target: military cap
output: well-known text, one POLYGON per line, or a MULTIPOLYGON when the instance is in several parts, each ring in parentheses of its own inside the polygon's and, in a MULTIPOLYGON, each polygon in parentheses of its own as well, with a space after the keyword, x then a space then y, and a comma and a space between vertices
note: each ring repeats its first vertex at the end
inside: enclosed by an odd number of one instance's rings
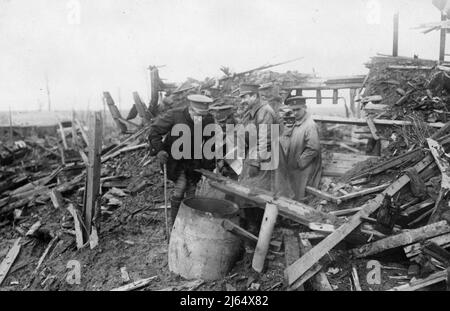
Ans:
POLYGON ((204 95, 196 94, 191 94, 193 95, 188 95, 187 98, 190 102, 191 103, 191 107, 196 111, 200 113, 204 113, 208 112, 209 105, 214 101, 211 98, 204 95))
POLYGON ((258 93, 258 88, 259 90, 260 85, 256 84, 244 83, 240 85, 239 90, 239 96, 241 97, 247 94, 254 93, 258 93))
POLYGON ((300 96, 292 96, 294 97, 290 97, 285 100, 285 104, 292 108, 298 106, 302 105, 306 105, 306 98, 308 97, 300 96))

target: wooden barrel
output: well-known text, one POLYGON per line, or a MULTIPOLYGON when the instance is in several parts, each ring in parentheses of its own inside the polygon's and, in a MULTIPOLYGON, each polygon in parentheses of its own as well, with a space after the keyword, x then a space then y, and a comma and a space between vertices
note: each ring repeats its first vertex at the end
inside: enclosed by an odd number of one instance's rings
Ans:
POLYGON ((241 243, 240 239, 223 228, 221 224, 222 220, 228 219, 235 223, 238 223, 238 207, 233 203, 229 201, 219 199, 202 197, 194 197, 183 200, 172 229, 169 245, 168 262, 170 271, 180 275, 187 279, 192 279, 215 280, 225 277, 238 259, 241 251, 241 243))

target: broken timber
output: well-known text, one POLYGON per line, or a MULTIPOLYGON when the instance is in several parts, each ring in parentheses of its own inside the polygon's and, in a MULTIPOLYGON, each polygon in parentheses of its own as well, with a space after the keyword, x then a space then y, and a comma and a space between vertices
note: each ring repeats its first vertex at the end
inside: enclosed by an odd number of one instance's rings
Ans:
MULTIPOLYGON (((242 228, 236 224, 227 219, 226 219, 222 221, 222 227, 226 230, 247 241, 254 245, 256 245, 258 239, 256 236, 242 228)), ((270 244, 270 249, 274 251, 278 251, 279 246, 272 242, 270 244)))
POLYGON ((423 279, 416 280, 411 282, 407 284, 401 285, 397 287, 391 289, 388 291, 414 291, 421 288, 447 280, 447 275, 448 271, 447 270, 443 270, 435 273, 423 279))
POLYGON ((126 133, 127 131, 127 127, 119 120, 121 119, 123 120, 119 111, 114 102, 114 101, 109 92, 104 92, 103 94, 109 109, 114 120, 117 126, 121 131, 122 133, 126 133))
MULTIPOLYGON (((292 286, 295 282, 296 286, 302 285, 297 280, 302 277, 303 282, 307 280, 307 278, 303 277, 314 265, 317 262, 327 253, 354 230, 362 223, 361 217, 368 217, 380 207, 383 202, 386 195, 392 196, 395 194, 408 184, 410 180, 408 176, 405 174, 391 184, 388 188, 371 200, 362 206, 362 210, 357 213, 348 221, 342 225, 318 244, 306 254, 285 270, 285 276, 288 282, 288 286, 292 286)), ((421 161, 414 166, 417 172, 420 172, 432 163, 432 158, 429 154, 421 161)))
POLYGON ((446 221, 441 221, 436 223, 401 233, 396 235, 390 236, 372 243, 366 244, 352 251, 356 258, 361 258, 379 253, 386 250, 406 245, 411 244, 420 240, 434 237, 443 234, 450 232, 450 227, 446 221))
POLYGON ((20 245, 21 238, 18 238, 14 243, 12 247, 9 251, 6 256, 3 260, 0 265, 0 285, 2 284, 6 277, 10 269, 14 263, 16 259, 19 254, 21 247, 21 243, 20 245))
POLYGON ((149 285, 151 282, 152 281, 158 277, 159 276, 155 276, 148 278, 139 280, 126 285, 122 286, 118 288, 113 289, 110 291, 130 291, 138 289, 149 285))
POLYGON ((139 115, 142 119, 144 125, 146 125, 150 123, 151 118, 145 105, 142 101, 138 93, 139 92, 133 92, 133 97, 135 104, 136 109, 139 115))
POLYGON ((447 159, 443 159, 446 155, 444 148, 434 140, 429 138, 428 137, 427 142, 430 148, 430 151, 433 156, 438 167, 441 172, 442 176, 441 183, 441 188, 437 199, 431 215, 429 221, 431 223, 438 221, 441 217, 443 213, 449 210, 449 205, 448 207, 449 200, 448 196, 450 189, 450 164, 447 159))
MULTIPOLYGON (((312 277, 311 282, 312 285, 315 290, 320 291, 331 291, 333 290, 326 276, 325 272, 322 271, 323 266, 319 263, 315 263, 318 267, 312 270, 316 271, 319 271, 312 277)), ((299 242, 301 252, 302 254, 303 255, 312 249, 312 245, 311 244, 307 239, 302 239, 300 236, 300 244, 299 242)))
POLYGON ((89 164, 87 168, 87 175, 85 197, 83 214, 85 228, 84 235, 84 241, 88 241, 92 231, 92 226, 93 220, 100 207, 99 197, 100 183, 101 160, 102 138, 102 118, 100 112, 96 112, 93 117, 92 124, 90 131, 89 150, 88 154, 89 164))
POLYGON ((309 227, 310 224, 315 222, 322 223, 340 224, 342 222, 337 218, 318 211, 309 206, 293 200, 283 197, 279 197, 275 198, 270 192, 260 189, 251 189, 245 186, 241 185, 237 182, 206 170, 196 170, 208 178, 214 180, 210 182, 211 186, 226 193, 238 196, 256 203, 263 208, 268 203, 276 205, 281 216, 287 217, 299 223, 309 227))
MULTIPOLYGON (((367 126, 367 120, 365 119, 352 118, 348 118, 332 116, 327 116, 313 115, 313 120, 317 122, 329 123, 344 124, 354 125, 367 126)), ((378 119, 374 119, 373 122, 375 125, 392 126, 403 126, 407 125, 408 126, 413 125, 413 123, 409 121, 394 120, 378 119)), ((440 122, 433 123, 426 123, 430 126, 436 128, 440 128, 444 126, 444 123, 440 122)))

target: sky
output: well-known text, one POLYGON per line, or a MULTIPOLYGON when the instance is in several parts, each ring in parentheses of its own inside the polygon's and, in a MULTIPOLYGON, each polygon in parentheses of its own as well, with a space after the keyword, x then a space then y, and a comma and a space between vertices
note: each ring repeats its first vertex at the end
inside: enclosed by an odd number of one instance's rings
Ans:
POLYGON ((377 53, 392 54, 393 13, 400 11, 399 55, 408 56, 416 54, 423 58, 437 59, 439 51, 439 32, 435 31, 424 35, 414 27, 424 23, 440 21, 440 12, 427 0, 192 0, 0 0, 0 110, 28 110, 47 109, 46 76, 50 87, 51 108, 55 110, 87 109, 98 110, 103 108, 102 91, 109 91, 122 110, 133 105, 132 92, 137 90, 145 102, 148 98, 148 65, 166 65, 160 69, 160 76, 168 82, 181 82, 189 77, 202 80, 206 77, 221 77, 220 66, 227 66, 236 72, 243 71, 266 64, 302 57, 301 60, 272 69, 281 72, 292 70, 307 73, 315 72, 321 76, 339 76, 367 73, 364 63, 377 53))

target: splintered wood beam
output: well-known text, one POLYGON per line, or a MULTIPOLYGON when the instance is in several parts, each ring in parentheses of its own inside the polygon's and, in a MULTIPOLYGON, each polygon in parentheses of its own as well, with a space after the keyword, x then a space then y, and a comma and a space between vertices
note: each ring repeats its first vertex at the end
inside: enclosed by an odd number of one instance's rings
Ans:
MULTIPOLYGON (((379 208, 382 204, 386 195, 393 196, 410 182, 409 177, 405 174, 395 181, 386 189, 371 200, 362 206, 362 210, 357 213, 348 221, 342 225, 323 240, 293 264, 285 270, 285 276, 290 287, 295 283, 298 287, 303 283, 297 282, 301 277, 303 282, 308 279, 303 276, 326 254, 360 225, 363 221, 360 217, 368 217, 379 208)), ((420 172, 432 163, 433 160, 430 154, 414 166, 417 172, 420 172)))
MULTIPOLYGON (((404 252, 407 258, 410 258, 416 256, 420 254, 422 250, 422 242, 416 242, 418 243, 411 244, 403 247, 404 252)), ((430 242, 434 243, 439 246, 444 247, 444 248, 449 246, 447 245, 450 245, 450 233, 449 233, 431 238, 424 241, 425 243, 430 242)))
POLYGON ((100 112, 95 112, 95 113, 91 121, 89 147, 88 156, 89 164, 87 168, 87 174, 86 200, 84 203, 84 223, 86 227, 84 233, 85 241, 88 241, 91 233, 93 219, 96 212, 100 207, 99 204, 99 199, 101 163, 102 135, 102 117, 100 112))
POLYGON ((446 154, 444 149, 439 143, 432 139, 428 138, 427 141, 430 151, 433 156, 442 176, 441 181, 441 188, 437 199, 431 215, 429 220, 429 224, 435 222, 442 218, 442 214, 449 210, 449 199, 448 197, 450 189, 450 164, 446 158, 446 154))
POLYGON ((143 124, 146 125, 150 123, 151 118, 149 115, 148 110, 146 106, 142 101, 138 93, 139 92, 133 92, 133 97, 135 104, 135 106, 139 115, 142 119, 143 120, 143 124))
POLYGON ((59 130, 61 137, 64 148, 66 150, 68 149, 67 140, 66 142, 65 132, 63 127, 61 123, 62 122, 58 122, 59 130))
POLYGON ((89 141, 88 136, 82 125, 78 119, 76 121, 77 126, 80 131, 82 137, 87 147, 89 145, 89 141))
POLYGON ((443 221, 435 223, 419 228, 404 232, 396 235, 390 236, 372 243, 366 244, 356 249, 352 250, 352 252, 356 258, 361 258, 376 254, 386 250, 395 248, 399 247, 416 242, 420 240, 430 238, 450 232, 450 227, 446 221, 443 221))
POLYGON ((199 170, 195 170, 201 173, 206 177, 211 180, 210 185, 214 188, 229 194, 237 196, 255 203, 260 207, 264 208, 267 203, 275 204, 278 208, 280 215, 287 218, 309 227, 310 223, 329 223, 335 225, 339 225, 343 222, 336 217, 319 211, 318 211, 312 207, 296 201, 283 197, 276 197, 268 191, 257 188, 250 188, 242 185, 237 182, 206 170, 201 169, 199 170))
POLYGON ((8 273, 15 261, 20 252, 21 246, 20 242, 22 238, 18 238, 14 243, 12 247, 9 251, 6 256, 3 260, 0 265, 0 285, 1 285, 7 276, 8 273))
POLYGON ((103 94, 107 104, 110 112, 117 126, 121 131, 122 133, 126 133, 127 129, 126 125, 121 122, 120 119, 124 120, 123 119, 119 111, 114 102, 114 101, 109 92, 104 92, 103 94))
POLYGON ((273 231, 277 218, 278 210, 277 206, 273 204, 267 203, 265 208, 257 243, 254 254, 252 262, 252 268, 256 271, 260 273, 263 271, 265 259, 268 251, 273 231))
MULTIPOLYGON (((312 271, 317 271, 317 273, 312 277, 311 282, 313 288, 318 291, 333 291, 333 290, 330 284, 326 275, 322 270, 323 266, 319 263, 315 264, 319 267, 314 267, 313 266, 312 271)), ((303 255, 305 254, 312 249, 312 246, 308 239, 303 239, 300 237, 299 245, 300 245, 301 254, 303 255)))
MULTIPOLYGON (((312 117, 314 121, 318 122, 327 123, 345 124, 354 125, 366 126, 367 124, 366 119, 350 118, 341 117, 333 116, 329 116, 313 115, 312 117)), ((409 126, 414 124, 409 121, 394 120, 380 119, 374 119, 373 122, 375 125, 392 126, 409 126)), ((433 123, 426 123, 430 126, 436 128, 440 128, 444 126, 444 123, 440 122, 433 123)))
POLYGON ((409 283, 398 286, 391 289, 388 291, 413 291, 432 285, 443 281, 447 281, 447 275, 448 271, 447 270, 443 270, 432 274, 429 276, 423 279, 417 279, 409 283))

